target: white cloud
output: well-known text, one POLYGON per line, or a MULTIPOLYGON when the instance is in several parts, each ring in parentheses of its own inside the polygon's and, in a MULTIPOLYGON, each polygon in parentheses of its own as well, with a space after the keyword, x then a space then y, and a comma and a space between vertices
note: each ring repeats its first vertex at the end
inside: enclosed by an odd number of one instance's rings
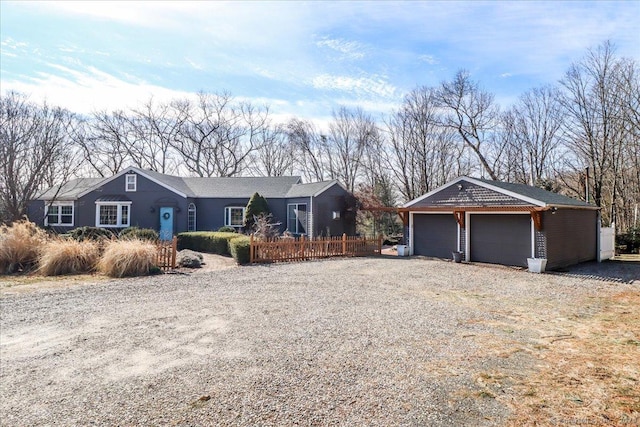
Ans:
POLYGON ((325 37, 315 43, 317 47, 325 47, 342 54, 342 58, 354 60, 362 59, 366 56, 365 53, 366 48, 364 44, 354 41, 349 41, 342 39, 334 39, 325 37))
POLYGON ((384 79, 380 77, 371 78, 367 77, 357 77, 341 76, 326 74, 322 74, 314 77, 311 83, 314 88, 324 90, 333 90, 347 92, 351 92, 358 95, 364 95, 384 97, 393 97, 396 91, 396 87, 390 84, 384 79))
POLYGON ((426 55, 421 55, 419 56, 419 60, 420 60, 427 63, 431 65, 435 65, 439 63, 439 61, 432 55, 428 55, 424 54, 426 55))

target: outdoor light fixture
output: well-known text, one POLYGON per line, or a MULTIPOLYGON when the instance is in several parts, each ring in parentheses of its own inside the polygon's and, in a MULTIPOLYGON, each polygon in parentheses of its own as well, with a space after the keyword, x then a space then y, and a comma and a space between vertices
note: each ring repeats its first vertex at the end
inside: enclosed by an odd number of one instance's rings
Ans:
POLYGON ((459 184, 458 182, 457 187, 460 192, 463 188, 463 185, 460 183, 459 184))
POLYGON ((156 212, 155 211, 155 208, 152 206, 151 206, 149 211, 152 213, 156 212))
POLYGON ((554 214, 556 213, 558 209, 556 208, 558 207, 552 207, 551 209, 551 213, 554 214))

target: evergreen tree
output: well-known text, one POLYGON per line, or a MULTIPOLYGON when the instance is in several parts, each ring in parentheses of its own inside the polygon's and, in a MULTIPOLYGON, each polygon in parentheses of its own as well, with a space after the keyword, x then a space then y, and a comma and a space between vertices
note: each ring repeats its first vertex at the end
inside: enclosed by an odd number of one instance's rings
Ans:
POLYGON ((245 210, 244 225, 245 230, 249 231, 254 229, 255 222, 255 218, 261 215, 267 215, 271 213, 266 199, 257 192, 253 194, 248 203, 245 210))

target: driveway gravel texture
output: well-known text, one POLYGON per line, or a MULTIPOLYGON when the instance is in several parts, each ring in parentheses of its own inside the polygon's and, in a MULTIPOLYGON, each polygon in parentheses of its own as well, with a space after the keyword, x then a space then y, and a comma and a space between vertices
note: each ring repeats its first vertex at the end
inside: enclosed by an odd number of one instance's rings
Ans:
POLYGON ((539 343, 542 335, 560 332, 553 320, 598 309, 595 298, 637 287, 637 283, 616 283, 573 275, 538 275, 512 268, 462 264, 422 258, 379 258, 335 259, 331 260, 241 267, 206 272, 99 281, 16 292, 5 286, 0 299, 0 424, 6 426, 71 425, 222 425, 259 426, 263 425, 474 426, 504 425, 512 414, 513 384, 521 376, 532 374, 537 362, 528 350, 539 343), (550 322, 545 331, 537 327, 504 328, 509 319, 530 311, 550 322), (487 381, 492 372, 501 372, 500 381, 487 381))

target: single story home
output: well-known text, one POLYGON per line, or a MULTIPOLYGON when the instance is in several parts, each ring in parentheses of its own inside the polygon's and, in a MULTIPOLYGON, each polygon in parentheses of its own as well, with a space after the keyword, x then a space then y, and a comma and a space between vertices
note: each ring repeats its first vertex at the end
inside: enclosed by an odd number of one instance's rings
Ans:
POLYGON ((129 167, 109 178, 86 178, 76 179, 49 189, 28 205, 28 216, 31 221, 59 232, 65 232, 80 226, 91 226, 118 229, 134 226, 157 229, 163 239, 183 231, 214 230, 224 226, 242 229, 245 208, 251 196, 256 192, 266 198, 275 222, 279 222, 281 231, 287 230, 293 234, 308 236, 354 234, 356 212, 354 196, 335 180, 303 184, 298 176, 266 177, 179 177, 133 167, 129 167))
POLYGON ((546 269, 555 269, 586 261, 599 259, 600 212, 598 207, 572 198, 531 186, 466 177, 460 177, 432 191, 405 204, 399 211, 405 223, 408 234, 406 241, 410 254, 451 259, 453 251, 461 251, 463 260, 517 266, 527 266, 527 258, 547 259, 546 269))

